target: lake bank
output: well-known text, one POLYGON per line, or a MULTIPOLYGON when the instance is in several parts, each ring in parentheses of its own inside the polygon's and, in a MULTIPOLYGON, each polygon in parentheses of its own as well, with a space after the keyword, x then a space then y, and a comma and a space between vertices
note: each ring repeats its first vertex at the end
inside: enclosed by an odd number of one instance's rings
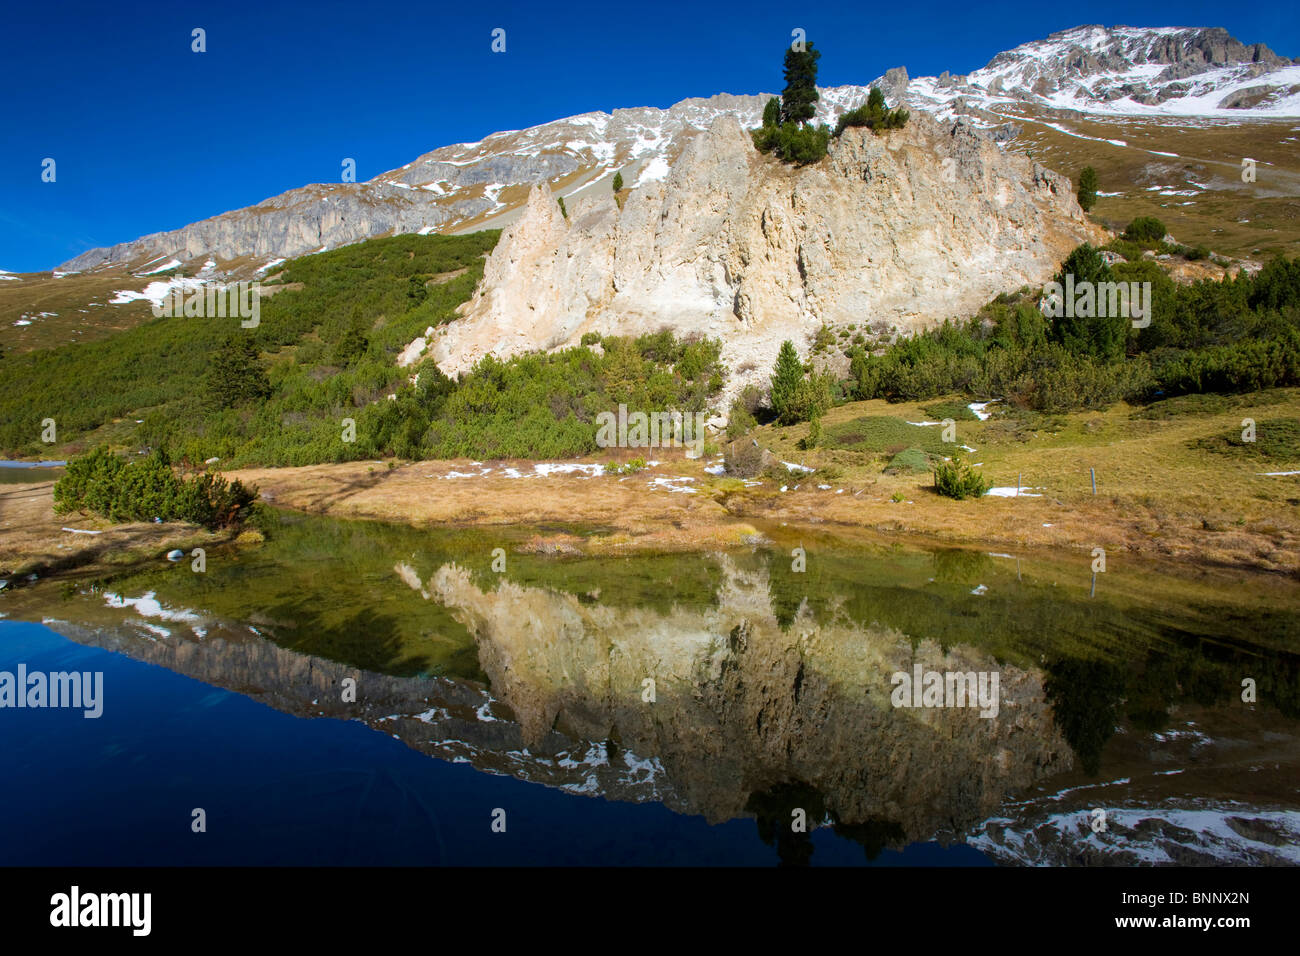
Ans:
POLYGON ((428 525, 488 528, 515 525, 554 525, 554 533, 538 535, 533 547, 575 548, 589 554, 699 551, 743 543, 761 523, 831 529, 843 535, 859 531, 946 546, 1057 549, 1089 553, 1098 546, 1115 555, 1296 574, 1300 569, 1300 525, 1291 506, 1267 510, 1251 521, 1228 513, 1207 516, 1154 496, 1144 503, 1110 495, 1068 500, 1027 490, 1025 496, 956 501, 941 497, 919 480, 878 482, 803 480, 794 472, 782 488, 771 480, 749 487, 707 472, 708 462, 666 457, 664 462, 630 476, 537 473, 532 462, 420 462, 396 466, 362 462, 277 469, 245 469, 229 473, 245 483, 255 483, 274 504, 311 513, 428 525), (609 529, 605 534, 578 536, 564 529, 578 524, 609 529), (902 501, 891 499, 904 488, 902 501))
MULTIPOLYGON (((1293 506, 1262 508, 1257 500, 1210 515, 1189 508, 1173 493, 1140 501, 1121 496, 1074 496, 1073 501, 1025 488, 1025 494, 956 501, 939 496, 921 480, 833 481, 792 473, 783 486, 770 479, 745 483, 713 473, 719 465, 676 455, 632 475, 606 475, 598 461, 557 463, 440 461, 397 464, 367 462, 234 470, 226 476, 259 486, 263 500, 275 506, 330 517, 485 530, 527 526, 532 532, 513 547, 540 553, 603 555, 704 552, 746 545, 773 526, 887 537, 912 544, 1010 551, 1064 551, 1087 556, 1102 547, 1110 563, 1129 557, 1144 561, 1300 574, 1300 526, 1293 506)), ((0 571, 9 576, 103 573, 155 558, 173 548, 211 547, 231 540, 237 532, 213 533, 182 522, 115 524, 94 516, 54 514, 52 481, 6 485, 0 493, 0 571)))

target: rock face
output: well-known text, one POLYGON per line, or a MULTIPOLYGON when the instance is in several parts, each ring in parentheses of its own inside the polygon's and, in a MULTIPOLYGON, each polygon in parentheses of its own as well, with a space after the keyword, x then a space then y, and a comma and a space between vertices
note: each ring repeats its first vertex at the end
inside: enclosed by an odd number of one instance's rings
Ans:
POLYGON ((184 262, 213 259, 226 266, 231 260, 285 258, 332 248, 384 234, 430 231, 456 218, 475 215, 493 206, 487 199, 467 199, 458 204, 439 204, 433 194, 382 183, 341 184, 313 185, 293 190, 254 206, 188 225, 178 230, 154 234, 130 242, 87 251, 59 267, 66 271, 85 271, 102 265, 123 263, 137 266, 151 259, 172 256, 184 262))
MULTIPOLYGON (((949 317, 969 315, 999 293, 1046 280, 1075 245, 1104 236, 1080 211, 1069 181, 1020 156, 1001 151, 992 138, 963 120, 943 124, 917 113, 905 129, 878 135, 864 129, 847 129, 820 163, 796 169, 759 154, 737 120, 724 116, 689 144, 665 181, 634 189, 620 210, 611 196, 572 205, 567 221, 545 189, 534 187, 521 220, 506 230, 486 266, 484 279, 460 320, 435 331, 428 351, 446 374, 462 373, 483 357, 576 344, 583 333, 640 334, 665 328, 721 338, 724 362, 738 372, 728 390, 767 373, 783 340, 791 339, 802 349, 822 323, 914 331, 949 317)), ((413 363, 427 343, 421 342, 403 357, 413 363)))

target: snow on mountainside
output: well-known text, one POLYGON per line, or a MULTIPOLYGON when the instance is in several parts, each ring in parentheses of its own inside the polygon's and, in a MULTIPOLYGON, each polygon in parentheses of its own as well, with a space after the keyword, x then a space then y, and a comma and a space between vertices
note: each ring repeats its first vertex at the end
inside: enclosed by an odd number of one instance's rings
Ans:
POLYGON ((997 55, 983 68, 963 77, 919 78, 908 86, 909 99, 918 107, 948 109, 960 98, 982 107, 1011 102, 1100 114, 1141 116, 1300 117, 1300 63, 1275 54, 1263 44, 1244 45, 1221 29, 1084 26, 1060 32, 997 55))
MULTIPOLYGON (((445 146, 363 183, 311 184, 259 203, 175 230, 83 253, 59 268, 68 272, 110 267, 140 272, 147 264, 174 259, 188 267, 214 258, 225 275, 251 277, 262 274, 272 262, 378 236, 403 233, 456 232, 509 225, 521 213, 531 185, 542 182, 565 200, 606 194, 616 171, 630 188, 663 180, 688 143, 722 115, 734 115, 744 127, 757 127, 769 95, 723 95, 684 100, 667 109, 645 107, 581 114, 523 130, 494 133, 479 142, 445 146)), ((871 85, 880 85, 888 98, 947 119, 963 114, 978 126, 998 126, 1027 113, 1057 115, 1062 109, 1097 115, 1240 119, 1300 117, 1300 63, 1278 56, 1261 44, 1244 45, 1220 29, 1083 26, 998 54, 983 68, 966 76, 910 77, 900 66, 869 84, 823 89, 817 120, 827 122, 864 101, 871 85)), ((999 141, 1015 137, 1015 127, 1007 125, 999 141)))

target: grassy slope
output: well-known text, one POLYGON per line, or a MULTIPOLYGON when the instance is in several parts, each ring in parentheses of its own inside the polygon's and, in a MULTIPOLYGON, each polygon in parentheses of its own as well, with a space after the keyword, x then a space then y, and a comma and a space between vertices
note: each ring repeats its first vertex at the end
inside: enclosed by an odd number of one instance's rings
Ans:
MULTIPOLYGON (((935 403, 855 402, 833 409, 823 419, 826 447, 804 452, 796 443, 808 433, 809 425, 759 427, 754 434, 784 460, 829 469, 833 478, 788 481, 809 493, 820 483, 861 490, 873 499, 887 499, 898 492, 910 503, 896 505, 898 525, 929 533, 940 529, 955 540, 995 539, 1002 519, 994 515, 1034 516, 1041 520, 1020 522, 1018 538, 1038 543, 1070 539, 1078 547, 1091 535, 1158 552, 1293 569, 1300 565, 1300 476, 1265 476, 1264 472, 1300 471, 1300 447, 1280 423, 1276 429, 1283 441, 1258 443, 1224 452, 1204 445, 1240 435, 1244 417, 1264 433, 1272 424, 1300 420, 1300 389, 1278 389, 1239 396, 1190 396, 1133 408, 1121 402, 1106 410, 1048 416, 1004 411, 983 422, 957 422, 956 440, 977 450, 963 455, 999 486, 1016 486, 1017 477, 1042 498, 954 503, 933 494, 930 474, 885 474, 882 471, 901 444, 933 450, 939 429, 904 422, 931 420, 924 408, 935 403), (875 440, 846 445, 834 436, 869 431, 875 440), (1097 470, 1098 495, 1091 495, 1089 468, 1097 470)), ((756 507, 773 495, 770 485, 745 494, 756 507)), ((840 503, 830 498, 818 509, 827 520, 836 520, 840 503)), ((734 501, 741 514, 756 510, 734 501)))
MULTIPOLYGON (((63 457, 100 442, 134 447, 178 432, 219 434, 223 453, 255 437, 272 435, 289 443, 304 441, 312 427, 336 428, 337 418, 370 403, 406 376, 394 363, 397 352, 430 325, 446 321, 470 295, 481 274, 484 254, 495 244, 497 233, 485 232, 461 237, 407 236, 380 239, 294 260, 281 270, 286 289, 262 301, 260 326, 247 334, 261 352, 277 394, 251 418, 245 410, 215 416, 203 407, 203 382, 212 357, 229 334, 240 332, 237 319, 153 318, 102 340, 7 356, 0 365, 0 445, 21 454, 63 457), (367 356, 346 369, 334 364, 332 346, 349 326, 357 326, 370 340, 367 356), (52 446, 39 444, 40 421, 48 416, 58 423, 59 442, 52 446), (412 274, 427 279, 428 298, 416 306, 408 296, 412 274)), ((75 282, 78 276, 50 282, 75 282)))
POLYGON ((141 290, 151 281, 160 277, 137 278, 122 270, 89 275, 73 274, 58 278, 47 272, 27 274, 18 279, 0 281, 0 347, 8 354, 99 340, 152 319, 149 303, 141 301, 116 305, 108 304, 119 290, 141 290), (21 320, 31 324, 18 325, 21 320))
POLYGON ((1093 212, 1094 219, 1117 231, 1137 216, 1154 215, 1161 219, 1180 242, 1193 246, 1203 243, 1221 255, 1261 259, 1280 251, 1292 258, 1300 252, 1300 124, 1293 120, 1257 120, 1232 123, 1216 120, 1180 121, 1094 117, 1071 113, 1044 115, 1006 115, 1022 125, 1023 131, 1011 148, 1030 154, 1035 160, 1077 181, 1083 166, 1092 165, 1099 173, 1100 191, 1122 195, 1100 198, 1093 212), (1210 187, 1189 196, 1163 196, 1147 187, 1160 185, 1190 191, 1189 179, 1210 187), (1257 160, 1257 181, 1252 185, 1241 182, 1241 161, 1245 156, 1257 160), (1071 135, 1045 125, 1050 121, 1079 135, 1071 135), (1123 147, 1104 140, 1122 141, 1123 147))

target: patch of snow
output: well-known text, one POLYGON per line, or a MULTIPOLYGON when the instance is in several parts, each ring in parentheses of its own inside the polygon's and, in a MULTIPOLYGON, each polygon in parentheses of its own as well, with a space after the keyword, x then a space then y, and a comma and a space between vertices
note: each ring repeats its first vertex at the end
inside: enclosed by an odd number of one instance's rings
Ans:
POLYGON ((642 170, 635 185, 639 186, 644 184, 663 180, 670 171, 670 167, 666 159, 662 156, 655 156, 642 170))
MULTIPOLYGON (((999 497, 1017 497, 1017 493, 1018 489, 1014 486, 1005 487, 999 486, 990 488, 985 494, 986 496, 999 497)), ((1042 494, 1034 494, 1026 489, 1031 486, 1027 486, 1024 488, 1019 489, 1019 496, 1024 497, 1042 497, 1042 494)))

